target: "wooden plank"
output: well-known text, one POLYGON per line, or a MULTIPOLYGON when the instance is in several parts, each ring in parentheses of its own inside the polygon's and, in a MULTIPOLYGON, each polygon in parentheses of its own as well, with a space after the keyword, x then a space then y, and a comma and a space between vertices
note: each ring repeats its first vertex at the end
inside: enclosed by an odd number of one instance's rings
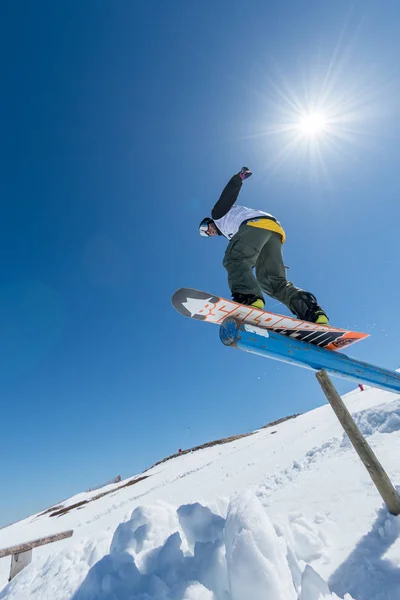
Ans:
POLYGON ((316 373, 317 378, 325 395, 359 456, 391 514, 396 515, 400 515, 400 498, 397 492, 381 464, 354 421, 351 415, 326 372, 322 370, 316 373))
POLYGON ((69 530, 60 533, 45 537, 21 544, 13 546, 0 550, 0 558, 11 555, 18 554, 25 552, 34 548, 61 540, 67 538, 71 537, 73 534, 73 530, 69 530))

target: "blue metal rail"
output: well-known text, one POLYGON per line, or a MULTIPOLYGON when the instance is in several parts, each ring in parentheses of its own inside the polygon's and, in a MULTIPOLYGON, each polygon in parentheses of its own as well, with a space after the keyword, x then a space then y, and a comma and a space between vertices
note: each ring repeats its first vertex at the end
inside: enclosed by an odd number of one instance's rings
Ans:
POLYGON ((364 382, 381 389, 393 392, 400 392, 400 373, 384 369, 349 357, 341 353, 323 349, 317 346, 288 337, 275 332, 251 325, 246 324, 233 318, 227 318, 220 327, 220 340, 227 346, 232 346, 245 351, 318 371, 324 369, 336 376, 357 382, 364 382))

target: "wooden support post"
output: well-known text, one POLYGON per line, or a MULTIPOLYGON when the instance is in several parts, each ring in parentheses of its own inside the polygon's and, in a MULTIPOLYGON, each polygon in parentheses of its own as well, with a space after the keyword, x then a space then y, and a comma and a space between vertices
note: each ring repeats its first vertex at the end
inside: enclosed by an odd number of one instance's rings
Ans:
POLYGON ((400 498, 397 492, 379 461, 355 423, 351 415, 326 372, 322 370, 316 373, 317 378, 325 395, 349 438, 354 448, 358 454, 386 505, 391 514, 396 515, 400 515, 400 498))
POLYGON ((27 565, 31 562, 33 548, 55 542, 73 536, 73 530, 69 530, 60 533, 13 546, 0 550, 0 558, 11 555, 12 557, 9 581, 27 565))
POLYGON ((11 566, 10 570, 9 581, 10 581, 21 571, 29 564, 31 563, 32 557, 32 549, 16 554, 11 555, 11 566))

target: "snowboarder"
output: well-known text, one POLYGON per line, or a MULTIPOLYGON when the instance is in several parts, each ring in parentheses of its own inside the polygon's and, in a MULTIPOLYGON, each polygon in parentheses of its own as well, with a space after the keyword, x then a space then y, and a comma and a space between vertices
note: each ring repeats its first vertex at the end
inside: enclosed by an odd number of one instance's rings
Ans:
POLYGON ((253 174, 247 167, 243 167, 240 172, 233 176, 225 187, 219 199, 212 210, 211 216, 202 220, 199 227, 200 235, 208 237, 224 235, 229 241, 222 264, 228 272, 228 283, 232 293, 232 299, 236 302, 264 309, 264 301, 262 291, 286 305, 293 314, 299 319, 320 324, 328 324, 328 318, 313 294, 296 287, 286 279, 286 272, 282 255, 282 245, 285 240, 285 233, 280 223, 272 215, 262 211, 241 206, 234 206, 239 194, 243 181, 253 174), (255 267, 255 277, 252 271, 255 267))

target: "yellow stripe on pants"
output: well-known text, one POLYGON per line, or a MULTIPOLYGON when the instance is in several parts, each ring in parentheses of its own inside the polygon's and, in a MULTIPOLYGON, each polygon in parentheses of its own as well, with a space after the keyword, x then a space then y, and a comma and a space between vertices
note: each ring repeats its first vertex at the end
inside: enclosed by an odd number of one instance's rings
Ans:
POLYGON ((256 221, 247 221, 246 225, 259 228, 270 230, 276 232, 280 234, 282 238, 282 245, 285 241, 286 235, 281 225, 277 222, 270 219, 261 218, 256 221))

